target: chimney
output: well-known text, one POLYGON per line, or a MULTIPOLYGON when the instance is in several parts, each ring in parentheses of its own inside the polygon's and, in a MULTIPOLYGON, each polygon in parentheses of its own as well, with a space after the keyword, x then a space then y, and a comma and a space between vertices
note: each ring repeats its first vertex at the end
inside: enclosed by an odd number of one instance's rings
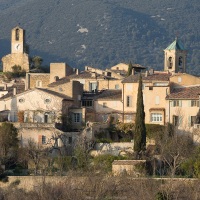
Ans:
POLYGON ((91 76, 96 78, 96 72, 93 72, 92 71, 91 76))
POLYGON ((154 73, 154 69, 150 69, 149 71, 150 75, 153 75, 154 73))
POLYGON ((85 71, 88 71, 88 66, 85 66, 85 71))
POLYGON ((148 71, 145 72, 145 77, 149 76, 148 75, 148 71))
POLYGON ((6 92, 7 88, 7 84, 4 84, 4 89, 6 92))
POLYGON ((13 90, 13 94, 15 97, 16 93, 16 89, 18 88, 14 87, 13 90))
POLYGON ((79 75, 79 69, 76 69, 76 75, 79 75))
POLYGON ((132 75, 135 75, 135 70, 136 69, 132 68, 132 75))

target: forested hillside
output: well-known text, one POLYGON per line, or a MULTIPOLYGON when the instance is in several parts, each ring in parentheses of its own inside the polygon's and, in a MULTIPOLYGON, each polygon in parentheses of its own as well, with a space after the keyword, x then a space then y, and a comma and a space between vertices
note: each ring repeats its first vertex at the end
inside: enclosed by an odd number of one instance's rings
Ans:
POLYGON ((200 4, 199 0, 153 0, 149 1, 145 0, 47 0, 0 0, 0 58, 10 52, 10 33, 11 29, 20 23, 20 26, 26 30, 26 40, 30 47, 30 56, 38 55, 42 57, 47 65, 51 62, 66 62, 73 67, 77 67, 82 69, 85 65, 89 65, 99 68, 105 68, 110 67, 120 62, 127 62, 138 63, 147 67, 152 67, 156 69, 163 69, 163 49, 167 47, 175 38, 177 34, 188 50, 188 72, 194 74, 200 74, 200 60, 199 56, 200 52, 200 27, 199 23, 200 15, 200 4))

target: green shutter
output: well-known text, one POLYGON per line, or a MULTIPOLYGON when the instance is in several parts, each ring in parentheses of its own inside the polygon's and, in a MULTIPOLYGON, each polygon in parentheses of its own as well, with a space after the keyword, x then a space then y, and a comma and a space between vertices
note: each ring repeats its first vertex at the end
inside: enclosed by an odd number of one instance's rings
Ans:
POLYGON ((179 107, 182 107, 182 100, 179 100, 179 107))
POLYGON ((191 107, 191 100, 188 100, 188 107, 191 107))
POLYGON ((191 116, 188 116, 188 125, 190 128, 191 124, 191 116))

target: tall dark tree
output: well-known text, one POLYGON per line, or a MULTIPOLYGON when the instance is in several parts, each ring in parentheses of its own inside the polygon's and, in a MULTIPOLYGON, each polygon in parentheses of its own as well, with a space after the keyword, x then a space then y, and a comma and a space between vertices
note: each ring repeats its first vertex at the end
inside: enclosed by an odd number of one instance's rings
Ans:
POLYGON ((127 76, 130 76, 132 73, 133 66, 131 62, 130 61, 128 68, 127 76))
POLYGON ((134 150, 136 154, 136 157, 139 158, 141 154, 145 151, 146 147, 146 135, 145 118, 144 105, 143 100, 142 83, 142 77, 140 74, 139 81, 138 91, 137 100, 137 105, 136 116, 135 125, 134 142, 134 150))
POLYGON ((13 163, 16 158, 16 152, 17 154, 19 140, 18 139, 18 132, 17 130, 12 123, 10 123, 4 122, 0 127, 0 159, 1 163, 8 165, 12 163, 13 163))

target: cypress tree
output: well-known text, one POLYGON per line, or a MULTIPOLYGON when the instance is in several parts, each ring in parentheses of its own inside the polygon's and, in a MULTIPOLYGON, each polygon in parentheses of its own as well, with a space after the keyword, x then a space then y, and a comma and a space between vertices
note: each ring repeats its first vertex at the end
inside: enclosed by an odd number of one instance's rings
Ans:
POLYGON ((134 142, 134 150, 136 153, 137 158, 139 155, 140 154, 144 152, 146 148, 146 135, 145 118, 144 105, 143 100, 142 83, 142 77, 140 74, 139 81, 138 91, 137 98, 137 105, 136 116, 135 125, 134 142))
POLYGON ((128 68, 127 76, 130 76, 132 73, 133 66, 131 62, 130 61, 128 68))

